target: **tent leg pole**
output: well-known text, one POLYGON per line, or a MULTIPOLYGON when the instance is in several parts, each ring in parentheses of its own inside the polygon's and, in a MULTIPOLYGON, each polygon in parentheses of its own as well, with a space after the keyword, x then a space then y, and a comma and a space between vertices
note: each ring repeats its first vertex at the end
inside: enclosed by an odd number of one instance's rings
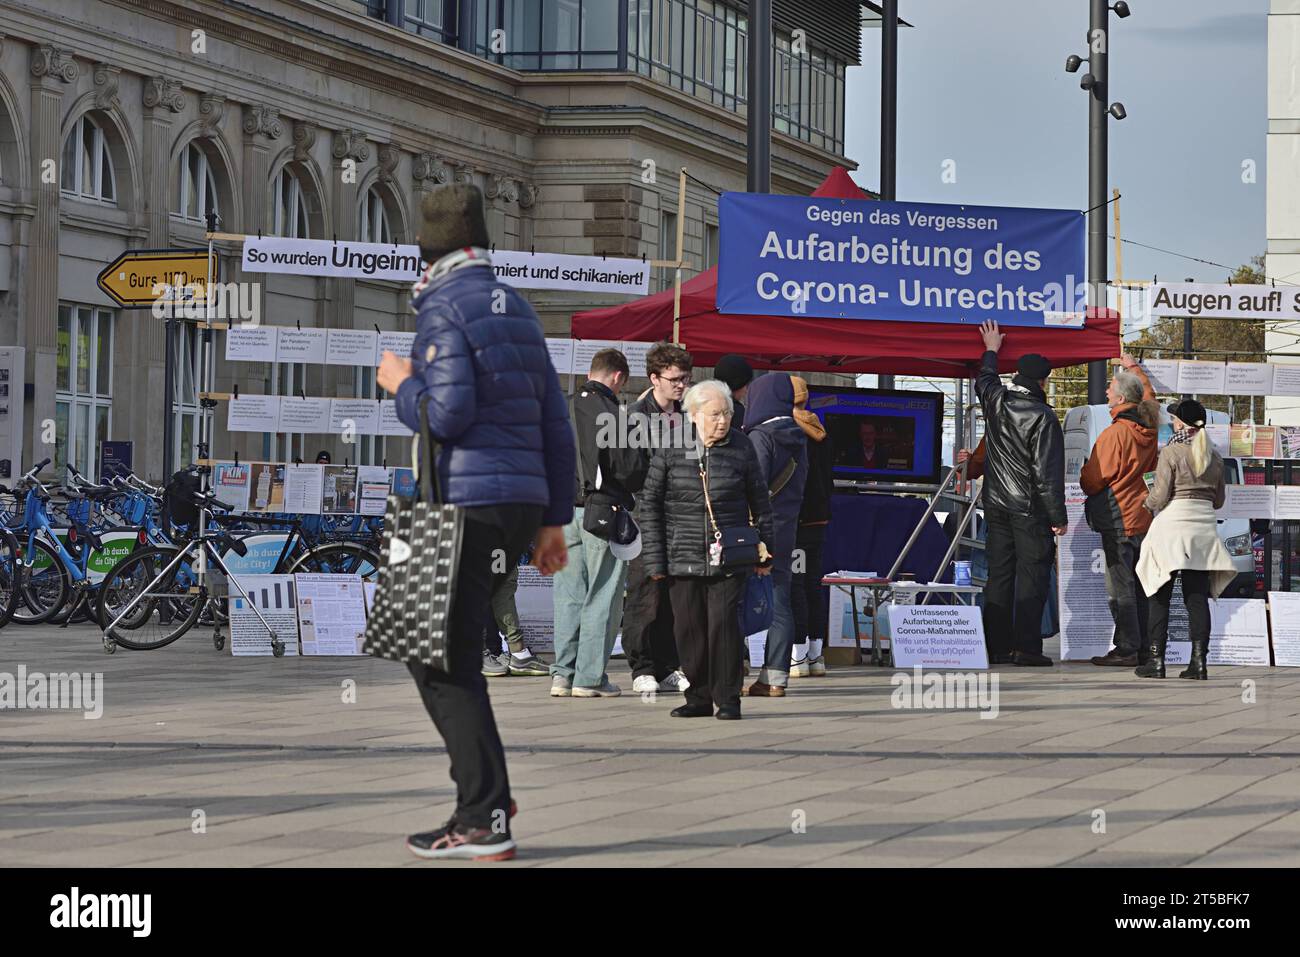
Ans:
POLYGON ((684 255, 684 228, 686 212, 686 192, 687 178, 686 167, 681 167, 679 173, 678 210, 676 229, 676 265, 674 281, 674 302, 673 345, 680 345, 681 284, 682 272, 681 267, 684 255))

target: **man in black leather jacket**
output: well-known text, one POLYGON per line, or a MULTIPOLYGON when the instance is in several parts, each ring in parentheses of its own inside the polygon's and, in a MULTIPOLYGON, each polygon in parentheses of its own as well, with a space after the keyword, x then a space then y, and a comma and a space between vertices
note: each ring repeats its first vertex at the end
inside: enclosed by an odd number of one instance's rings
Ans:
POLYGON ((986 347, 976 387, 984 411, 986 455, 984 470, 983 504, 987 526, 988 581, 985 587, 983 617, 991 664, 1051 666, 1051 660, 1042 654, 1041 621, 1048 593, 1056 537, 1064 534, 1067 523, 1064 496, 1064 442, 1061 424, 1044 395, 1051 364, 1041 355, 1029 354, 1018 359, 1017 372, 1010 386, 1003 385, 998 372, 998 353, 1005 338, 994 322, 985 322, 980 329, 986 347))

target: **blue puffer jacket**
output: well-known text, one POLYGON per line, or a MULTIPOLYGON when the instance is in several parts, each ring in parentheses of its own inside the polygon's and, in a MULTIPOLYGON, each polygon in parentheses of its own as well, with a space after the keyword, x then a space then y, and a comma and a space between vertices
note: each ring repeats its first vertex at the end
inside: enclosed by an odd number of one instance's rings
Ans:
POLYGON ((550 360, 539 319, 527 301, 510 286, 497 281, 489 266, 469 265, 434 280, 416 297, 417 330, 411 356, 414 373, 396 393, 396 411, 401 421, 414 431, 420 429, 420 405, 427 396, 430 430, 443 447, 438 472, 445 500, 464 506, 531 504, 544 506, 543 526, 565 525, 573 518, 573 484, 576 465, 574 438, 563 391, 550 360))

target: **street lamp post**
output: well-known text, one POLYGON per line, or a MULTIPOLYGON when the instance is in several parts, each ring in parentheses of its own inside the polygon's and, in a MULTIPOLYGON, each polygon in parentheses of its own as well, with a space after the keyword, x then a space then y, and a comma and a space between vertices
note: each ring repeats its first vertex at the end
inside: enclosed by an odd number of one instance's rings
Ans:
MULTIPOLYGON (((1107 105, 1108 87, 1108 13, 1112 11, 1121 19, 1132 13, 1126 0, 1119 0, 1111 7, 1106 0, 1090 0, 1090 20, 1088 36, 1088 57, 1072 55, 1066 59, 1066 72, 1074 73, 1084 61, 1089 62, 1089 72, 1081 78, 1080 86, 1089 96, 1089 118, 1087 259, 1089 305, 1103 309, 1107 304, 1106 294, 1108 275, 1106 217, 1108 185, 1108 117, 1123 119, 1127 113, 1120 102, 1107 105)), ((1107 381, 1107 362, 1095 361, 1088 364, 1088 404, 1104 403, 1107 381)))

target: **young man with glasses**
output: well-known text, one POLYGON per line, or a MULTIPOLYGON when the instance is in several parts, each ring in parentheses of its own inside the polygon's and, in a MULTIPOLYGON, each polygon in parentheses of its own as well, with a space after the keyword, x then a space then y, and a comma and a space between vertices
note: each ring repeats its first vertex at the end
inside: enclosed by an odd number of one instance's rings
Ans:
MULTIPOLYGON (((642 557, 638 556, 629 563, 623 622, 622 644, 633 676, 632 690, 637 693, 660 691, 683 692, 690 685, 682 672, 675 642, 673 617, 666 580, 651 580, 642 557)), ((652 387, 629 408, 629 437, 638 436, 642 462, 641 481, 647 472, 655 447, 672 444, 683 420, 681 401, 691 383, 692 361, 690 354, 680 347, 666 343, 658 343, 646 354, 646 370, 652 387)))

